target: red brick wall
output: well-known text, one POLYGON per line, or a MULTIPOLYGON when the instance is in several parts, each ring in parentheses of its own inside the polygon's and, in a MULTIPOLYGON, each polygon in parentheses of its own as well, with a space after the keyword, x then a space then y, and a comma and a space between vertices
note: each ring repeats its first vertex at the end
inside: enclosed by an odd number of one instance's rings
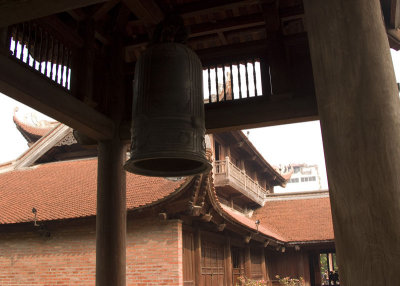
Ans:
POLYGON ((127 242, 127 285, 183 285, 182 235, 182 223, 178 220, 172 220, 163 222, 151 220, 143 220, 139 222, 128 221, 127 242))
POLYGON ((0 235, 0 285, 90 285, 94 285, 95 275, 95 231, 93 226, 87 225, 84 227, 68 227, 64 228, 60 227, 55 231, 51 231, 51 238, 42 237, 39 233, 33 231, 33 226, 27 227, 27 232, 6 233, 2 232, 0 235))
MULTIPOLYGON (((38 233, 32 231, 33 227, 29 226, 26 231, 11 232, 0 231, 0 285, 79 285, 86 286, 95 284, 95 230, 94 223, 77 226, 65 226, 49 227, 51 234, 50 238, 43 237, 38 233)), ((183 285, 182 262, 182 226, 180 221, 174 220, 161 222, 157 219, 152 220, 148 219, 141 221, 130 220, 128 224, 127 243, 127 285, 183 285)))

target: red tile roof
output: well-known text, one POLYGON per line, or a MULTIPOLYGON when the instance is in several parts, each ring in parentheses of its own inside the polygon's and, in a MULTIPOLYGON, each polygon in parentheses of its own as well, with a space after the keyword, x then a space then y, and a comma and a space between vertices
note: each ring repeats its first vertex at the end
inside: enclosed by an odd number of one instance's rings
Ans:
MULTIPOLYGON (((7 224, 33 221, 32 207, 36 208, 38 220, 53 220, 92 216, 96 214, 97 159, 58 162, 40 165, 30 169, 18 170, 0 174, 0 224, 7 224)), ((127 209, 133 209, 162 199, 177 191, 186 180, 172 181, 161 178, 147 177, 127 173, 127 209)))
MULTIPOLYGON (((9 224, 33 221, 32 207, 37 209, 38 220, 56 220, 92 216, 96 214, 97 159, 89 159, 42 164, 29 169, 19 170, 0 174, 0 224, 9 224)), ((249 218, 221 204, 211 183, 210 194, 214 206, 228 219, 253 231, 257 230, 255 220, 260 219, 261 223, 258 229, 260 233, 281 241, 310 241, 333 240, 333 231, 329 201, 329 198, 318 198, 275 201, 270 201, 254 213, 253 217, 249 218)), ((127 208, 132 209, 155 203, 181 190, 187 180, 173 181, 161 178, 139 176, 127 172, 127 208)))
POLYGON ((260 225, 270 228, 276 229, 278 233, 282 233, 288 241, 318 241, 333 240, 334 236, 329 197, 323 198, 292 199, 277 201, 269 201, 261 208, 255 211, 253 216, 254 220, 259 219, 261 223, 260 225))
MULTIPOLYGON (((235 220, 241 224, 255 231, 257 231, 257 226, 256 228, 255 220, 249 218, 244 215, 232 210, 228 207, 223 205, 221 205, 224 211, 235 220)), ((258 232, 281 241, 286 241, 286 239, 280 234, 279 234, 277 230, 270 226, 264 226, 260 224, 258 228, 258 232)))

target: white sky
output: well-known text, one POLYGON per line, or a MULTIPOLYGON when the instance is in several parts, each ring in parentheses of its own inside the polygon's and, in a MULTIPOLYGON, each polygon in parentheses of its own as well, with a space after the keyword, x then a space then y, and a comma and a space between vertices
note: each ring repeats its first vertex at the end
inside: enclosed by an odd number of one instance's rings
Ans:
MULTIPOLYGON (((249 138, 255 146, 268 162, 273 165, 283 165, 291 163, 297 163, 318 164, 322 177, 322 188, 326 189, 327 185, 324 156, 319 121, 301 123, 261 128, 249 130, 249 138)), ((23 137, 16 129, 12 119, 14 107, 18 106, 21 113, 21 115, 32 111, 30 108, 0 93, 0 128, 1 132, 0 149, 0 164, 15 159, 28 148, 27 144, 23 137)), ((400 53, 392 51, 392 57, 395 69, 397 82, 400 82, 400 53)), ((247 134, 247 129, 243 131, 247 134)))

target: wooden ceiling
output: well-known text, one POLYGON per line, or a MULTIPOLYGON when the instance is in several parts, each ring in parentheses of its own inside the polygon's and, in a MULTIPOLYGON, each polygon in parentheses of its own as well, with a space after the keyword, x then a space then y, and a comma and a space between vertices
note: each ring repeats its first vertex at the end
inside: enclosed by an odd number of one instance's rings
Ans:
MULTIPOLYGON (((48 11, 51 15, 45 20, 54 27, 70 37, 83 38, 81 29, 82 23, 93 22, 97 48, 111 44, 117 17, 124 17, 126 22, 123 28, 125 51, 125 58, 127 63, 135 62, 141 52, 145 49, 151 38, 155 25, 161 21, 165 15, 172 11, 180 13, 189 32, 188 46, 202 54, 219 48, 236 47, 246 43, 246 47, 265 43, 279 34, 289 38, 295 36, 304 35, 304 12, 301 0, 288 0, 274 1, 252 0, 243 1, 233 0, 189 0, 185 1, 167 0, 114 0, 104 1, 86 0, 81 2, 83 6, 55 14, 48 11)), ((69 7, 74 7, 78 5, 75 0, 70 2, 69 7)), ((45 2, 43 1, 30 1, 34 2, 45 2)), ((65 9, 69 4, 65 4, 65 9)), ((55 12, 57 7, 53 7, 55 12)))

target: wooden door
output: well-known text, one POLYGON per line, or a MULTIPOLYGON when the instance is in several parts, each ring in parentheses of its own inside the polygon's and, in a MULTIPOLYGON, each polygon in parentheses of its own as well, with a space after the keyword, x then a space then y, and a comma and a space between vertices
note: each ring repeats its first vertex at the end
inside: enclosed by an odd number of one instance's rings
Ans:
POLYGON ((201 250, 202 254, 201 265, 201 270, 203 285, 208 286, 218 286, 225 285, 225 280, 224 273, 225 275, 224 262, 224 249, 223 245, 211 241, 203 240, 201 250))
POLYGON ((183 232, 183 280, 184 286, 194 286, 195 284, 195 278, 194 257, 194 246, 193 233, 189 232, 183 232))
POLYGON ((245 275, 244 260, 244 249, 242 248, 236 247, 232 247, 231 251, 232 263, 232 279, 233 285, 235 285, 239 283, 238 278, 245 275))
POLYGON ((263 255, 262 257, 262 252, 258 249, 253 248, 250 250, 251 264, 251 278, 253 279, 260 280, 265 279, 263 276, 262 263, 262 259, 264 259, 263 255))

